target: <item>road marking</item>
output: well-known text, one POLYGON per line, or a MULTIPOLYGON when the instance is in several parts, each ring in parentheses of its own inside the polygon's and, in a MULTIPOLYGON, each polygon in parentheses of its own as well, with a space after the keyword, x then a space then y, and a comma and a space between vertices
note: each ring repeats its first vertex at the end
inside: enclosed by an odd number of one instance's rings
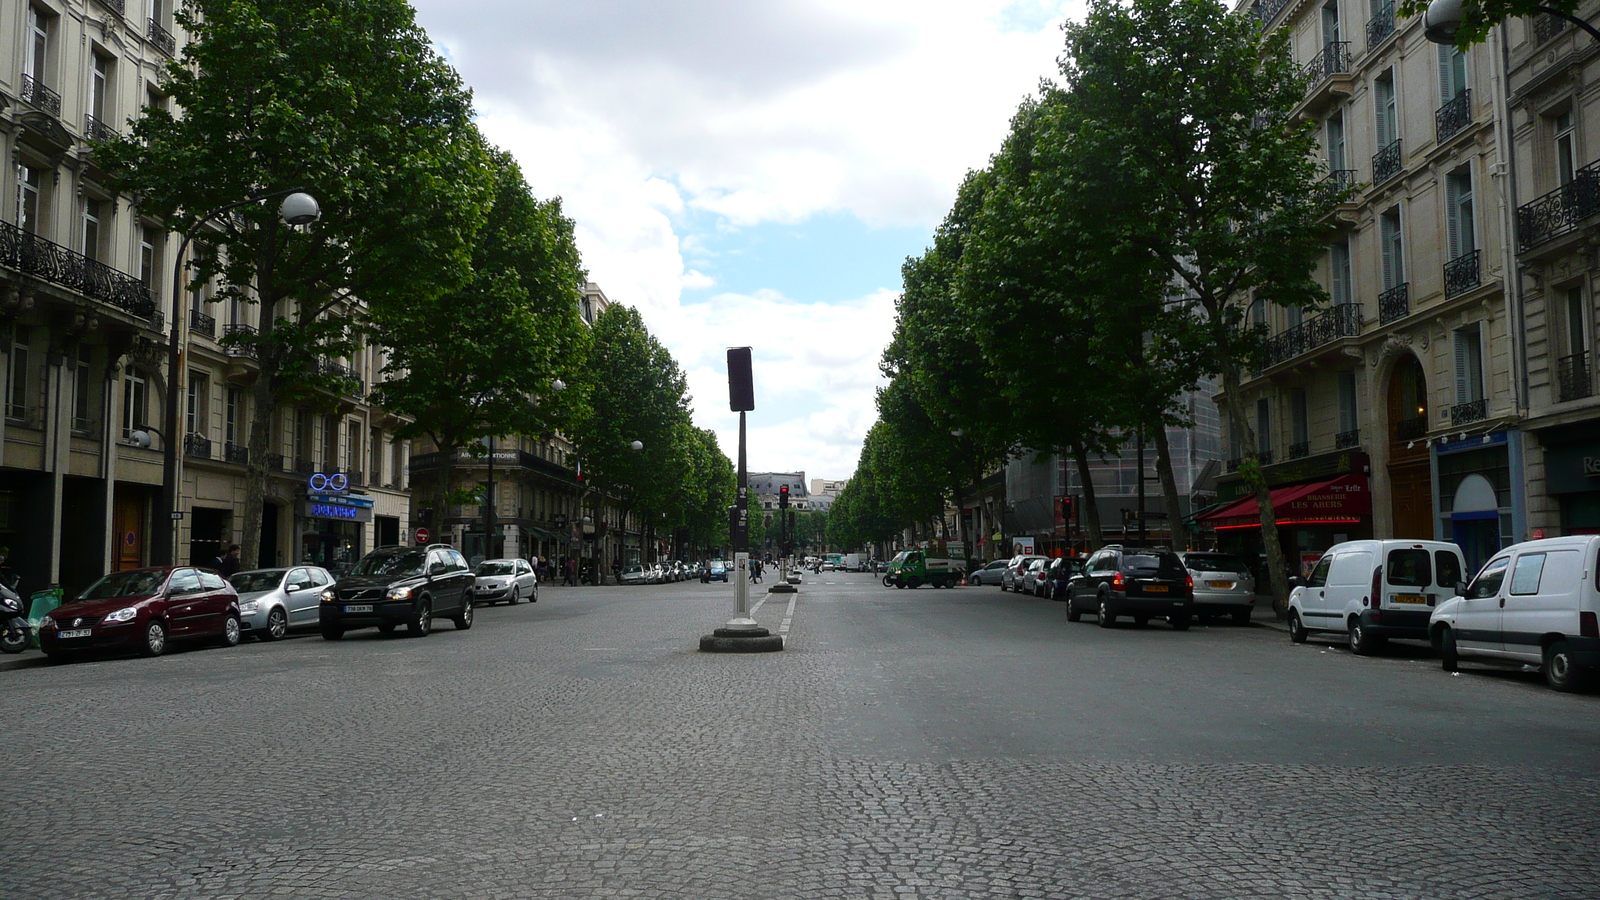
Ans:
POLYGON ((798 594, 792 596, 787 607, 781 624, 779 630, 779 636, 786 638, 791 626, 792 621, 798 598, 798 594))
POLYGON ((771 595, 767 594, 762 596, 749 611, 749 615, 752 619, 755 614, 771 595))

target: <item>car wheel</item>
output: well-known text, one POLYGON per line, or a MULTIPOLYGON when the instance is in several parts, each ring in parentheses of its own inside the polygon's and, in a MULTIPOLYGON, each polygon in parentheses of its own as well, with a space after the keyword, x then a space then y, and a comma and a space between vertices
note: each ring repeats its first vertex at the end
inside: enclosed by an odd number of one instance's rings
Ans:
POLYGON ((1108 598, 1102 597, 1099 602, 1098 609, 1099 626, 1103 628, 1109 628, 1114 626, 1116 618, 1111 612, 1110 605, 1108 598))
POLYGON ((914 589, 920 586, 921 582, 920 578, 916 577, 911 577, 904 582, 908 588, 914 589))
POLYGON ((286 635, 288 630, 287 618, 282 609, 274 607, 269 613, 265 629, 257 635, 261 641, 277 641, 286 635))
POLYGON ((1248 609, 1234 612, 1232 617, 1236 625, 1249 625, 1251 621, 1253 611, 1248 609))
POLYGON ((167 630, 163 623, 157 620, 153 620, 146 626, 144 643, 141 649, 142 654, 148 657, 160 656, 165 650, 167 642, 167 630))
POLYGON ((1358 618, 1353 618, 1349 624, 1348 642, 1350 650, 1357 655, 1372 655, 1376 653, 1381 645, 1382 641, 1368 633, 1358 618))
POLYGON ((1570 647, 1566 641, 1557 641, 1545 650, 1543 667, 1546 680, 1549 686, 1557 691, 1568 692, 1577 690, 1584 686, 1588 672, 1572 661, 1570 647))
MULTIPOLYGON (((341 639, 344 633, 344 629, 333 625, 323 624, 320 629, 321 634, 324 639, 330 641, 337 641, 341 639)), ((393 626, 390 626, 391 631, 393 626)))
POLYGON ((1066 596, 1067 610, 1067 618, 1069 622, 1077 622, 1081 620, 1082 613, 1078 608, 1069 588, 1066 596))
POLYGON ((456 615, 451 618, 457 630, 467 630, 472 627, 474 614, 474 605, 471 598, 463 598, 461 610, 456 615))
POLYGON ((1306 642, 1308 637, 1308 631, 1304 626, 1298 611, 1290 610, 1288 619, 1289 635, 1292 642, 1298 644, 1302 644, 1306 642))
POLYGON ((1447 672, 1456 672, 1459 668, 1459 658, 1457 646, 1453 631, 1449 626, 1442 626, 1439 632, 1436 643, 1440 657, 1442 669, 1447 672))
POLYGON ((514 586, 508 598, 508 605, 517 605, 520 600, 520 590, 519 586, 514 586))
POLYGON ((1169 623, 1174 630, 1185 631, 1189 629, 1191 625, 1191 616, 1188 614, 1180 614, 1167 617, 1169 623))
POLYGON ((430 633, 432 624, 431 602, 423 601, 408 623, 408 633, 414 637, 425 637, 430 633))
POLYGON ((532 589, 530 596, 530 602, 534 603, 538 603, 538 586, 536 583, 532 589))
POLYGON ((241 635, 240 620, 235 616, 230 614, 225 618, 222 633, 219 639, 220 645, 224 647, 233 647, 238 645, 241 635))

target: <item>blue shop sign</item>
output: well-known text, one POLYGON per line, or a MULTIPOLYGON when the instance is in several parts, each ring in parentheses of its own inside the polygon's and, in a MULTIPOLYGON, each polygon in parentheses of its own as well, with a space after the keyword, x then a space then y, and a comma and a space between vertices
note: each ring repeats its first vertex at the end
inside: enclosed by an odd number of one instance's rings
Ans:
POLYGON ((309 518, 329 519, 354 522, 370 522, 373 516, 373 501, 371 497, 362 495, 312 493, 307 495, 304 515, 309 518))

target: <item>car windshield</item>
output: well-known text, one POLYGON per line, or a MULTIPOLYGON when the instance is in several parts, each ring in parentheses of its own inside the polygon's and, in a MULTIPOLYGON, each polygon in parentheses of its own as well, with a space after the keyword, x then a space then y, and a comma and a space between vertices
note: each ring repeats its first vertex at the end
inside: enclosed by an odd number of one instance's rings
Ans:
POLYGON ((382 576, 391 577, 421 574, 426 556, 425 550, 401 550, 374 552, 362 558, 352 570, 352 574, 360 576, 382 576))
POLYGON ((636 573, 644 571, 644 567, 639 565, 633 565, 624 569, 625 573, 636 573))
POLYGON ((228 579, 238 593, 245 593, 263 592, 277 589, 286 571, 282 569, 273 570, 259 570, 237 573, 228 579))
POLYGON ((1123 570, 1132 573, 1152 573, 1165 577, 1183 578, 1185 574, 1183 567, 1176 555, 1171 553, 1129 552, 1123 556, 1123 570))
POLYGON ((715 560, 710 563, 711 568, 726 568, 727 564, 725 560, 715 560))
POLYGON ((510 575, 514 574, 514 566, 511 562, 497 561, 481 563, 474 573, 479 576, 491 576, 510 575))
POLYGON ((1242 559, 1235 556, 1220 554, 1189 554, 1183 558, 1187 568, 1195 571, 1208 572, 1248 573, 1248 569, 1242 559))
POLYGON ((143 596, 155 594, 160 590, 168 575, 167 571, 133 571, 114 573, 105 576, 79 595, 78 599, 85 600, 143 596))

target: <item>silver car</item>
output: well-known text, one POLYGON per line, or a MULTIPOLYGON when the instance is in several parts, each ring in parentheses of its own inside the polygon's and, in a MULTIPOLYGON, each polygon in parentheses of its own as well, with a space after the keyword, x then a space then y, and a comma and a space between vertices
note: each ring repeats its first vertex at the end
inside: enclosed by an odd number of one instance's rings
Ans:
POLYGON ((1249 624, 1256 600, 1255 581, 1246 562, 1240 556, 1212 551, 1190 551, 1178 554, 1193 582, 1193 594, 1196 612, 1201 619, 1212 615, 1229 614, 1239 624, 1249 624))
POLYGON ((234 574, 229 580, 239 597, 240 626, 244 635, 254 635, 264 641, 276 640, 286 635, 291 628, 317 627, 320 621, 319 598, 322 590, 336 580, 326 569, 314 566, 289 567, 250 570, 234 574))
POLYGON ((514 605, 524 598, 536 603, 538 599, 538 582, 537 575, 528 561, 520 558, 483 560, 474 571, 475 580, 472 590, 474 604, 488 604, 504 602, 514 605))
POLYGON ((972 585, 995 584, 1000 583, 1003 571, 1008 565, 1008 560, 996 560, 989 563, 980 569, 974 571, 967 576, 967 584, 972 585))

